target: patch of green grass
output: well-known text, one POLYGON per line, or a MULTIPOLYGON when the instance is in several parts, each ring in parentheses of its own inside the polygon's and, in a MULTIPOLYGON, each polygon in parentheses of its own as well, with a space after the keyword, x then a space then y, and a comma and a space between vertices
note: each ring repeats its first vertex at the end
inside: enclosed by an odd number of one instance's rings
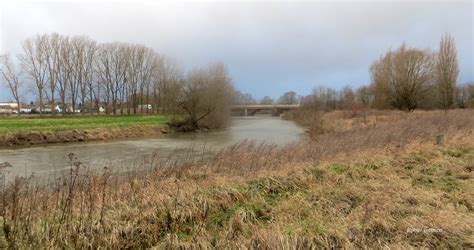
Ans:
POLYGON ((448 192, 459 190, 459 183, 455 178, 449 177, 443 177, 439 179, 439 185, 441 190, 448 192))
POLYGON ((415 186, 419 186, 427 188, 436 189, 438 189, 447 192, 452 192, 458 190, 459 190, 459 181, 452 177, 444 177, 436 178, 431 176, 423 175, 416 175, 412 180, 412 185, 415 186))
POLYGON ((417 175, 419 176, 415 176, 412 180, 412 185, 415 186, 432 187, 433 187, 435 181, 434 181, 432 177, 427 176, 423 175, 417 175))
POLYGON ((385 164, 382 161, 370 160, 367 161, 362 163, 355 164, 355 167, 359 167, 364 168, 370 170, 376 170, 382 167, 385 164))
POLYGON ((0 134, 30 131, 54 131, 79 129, 102 128, 119 127, 130 126, 138 124, 142 125, 147 124, 163 124, 168 121, 168 117, 161 115, 138 115, 102 116, 85 116, 82 115, 78 116, 73 116, 41 117, 4 117, 0 118, 0 134))
POLYGON ((317 180, 320 181, 324 179, 326 175, 327 174, 325 169, 320 168, 317 166, 314 167, 309 169, 308 172, 310 174, 317 180))
POLYGON ((451 157, 460 158, 467 154, 468 153, 473 149, 471 148, 466 148, 460 147, 462 148, 453 148, 449 149, 443 153, 446 153, 444 154, 451 156, 451 157))
POLYGON ((455 193, 456 194, 447 194, 442 197, 442 201, 445 203, 450 203, 456 207, 456 208, 461 207, 465 207, 468 211, 473 212, 474 210, 474 206, 473 201, 467 198, 455 193))
POLYGON ((329 170, 333 172, 338 174, 342 174, 344 172, 348 170, 348 166, 341 164, 332 164, 329 166, 329 170))
POLYGON ((259 221, 271 221, 270 209, 265 203, 257 202, 247 202, 243 203, 237 202, 232 205, 234 206, 227 209, 223 209, 221 208, 209 214, 207 222, 207 225, 211 227, 216 226, 220 228, 227 224, 232 217, 240 210, 245 216, 244 220, 248 222, 259 221))
POLYGON ((312 234, 316 234, 320 235, 324 234, 326 230, 325 229, 324 223, 321 221, 316 221, 311 218, 301 221, 300 228, 304 230, 307 233, 312 234))
POLYGON ((228 224, 231 219, 239 212, 244 218, 244 222, 256 222, 254 221, 266 222, 272 220, 271 207, 276 205, 280 201, 291 195, 304 189, 304 186, 301 180, 292 178, 276 177, 271 178, 263 178, 251 181, 243 185, 239 185, 235 187, 242 195, 242 199, 237 199, 233 200, 230 206, 219 206, 208 215, 206 225, 210 228, 214 227, 221 228, 228 224))
POLYGON ((303 181, 295 178, 286 178, 276 177, 274 178, 262 178, 258 180, 251 182, 243 188, 244 192, 250 197, 255 195, 259 195, 263 197, 267 203, 273 204, 276 201, 281 198, 287 197, 289 195, 304 189, 303 181))

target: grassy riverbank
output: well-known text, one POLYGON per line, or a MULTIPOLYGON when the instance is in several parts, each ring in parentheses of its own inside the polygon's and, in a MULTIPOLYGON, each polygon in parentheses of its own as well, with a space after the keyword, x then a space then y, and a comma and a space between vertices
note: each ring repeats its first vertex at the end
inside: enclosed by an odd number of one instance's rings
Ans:
POLYGON ((123 127, 135 125, 160 124, 165 124, 168 120, 167 116, 157 115, 130 115, 108 116, 100 115, 102 116, 86 116, 80 115, 63 117, 59 115, 54 117, 50 116, 39 117, 39 116, 30 117, 26 116, 20 117, 13 116, 7 117, 0 117, 0 134, 36 131, 58 131, 82 129, 108 128, 115 127, 123 127))
POLYGON ((95 248, 100 246, 112 248, 177 247, 187 248, 198 247, 273 248, 392 247, 466 248, 473 245, 474 155, 474 111, 458 110, 445 115, 441 112, 379 114, 375 117, 345 119, 334 113, 325 115, 324 120, 336 119, 330 124, 341 124, 335 129, 327 128, 322 132, 312 134, 312 139, 281 148, 247 142, 225 149, 210 159, 197 160, 185 165, 177 165, 174 158, 154 163, 154 169, 146 173, 137 173, 124 179, 113 176, 107 168, 101 173, 89 173, 83 169, 80 160, 71 156, 71 172, 50 185, 37 187, 27 179, 19 179, 2 190, 1 223, 0 244, 5 247, 30 248, 52 247, 95 248), (445 139, 444 145, 436 145, 436 136, 442 134, 445 139))
POLYGON ((22 146, 42 144, 74 142, 106 140, 143 137, 146 136, 156 136, 167 131, 164 124, 169 120, 168 117, 160 115, 132 115, 110 116, 78 116, 54 117, 49 116, 41 117, 36 116, 32 117, 4 117, 0 118, 0 147, 22 146))

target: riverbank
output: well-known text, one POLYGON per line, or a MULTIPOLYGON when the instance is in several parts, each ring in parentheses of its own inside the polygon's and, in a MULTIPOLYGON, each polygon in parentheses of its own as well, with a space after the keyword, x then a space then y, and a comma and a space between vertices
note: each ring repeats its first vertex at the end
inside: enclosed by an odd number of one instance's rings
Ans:
POLYGON ((473 236, 474 160, 474 116, 471 110, 456 110, 445 115, 437 112, 415 113, 382 117, 371 125, 355 120, 333 121, 347 125, 283 148, 248 141, 226 148, 211 158, 179 165, 173 160, 158 163, 148 173, 138 173, 122 178, 111 175, 108 168, 97 174, 85 171, 80 162, 71 157, 71 171, 51 185, 37 187, 27 179, 20 178, 2 190, 2 221, 4 225, 0 234, 0 246, 15 248, 69 247, 74 248, 149 248, 367 248, 470 248, 474 242, 473 236), (437 144, 436 138, 441 134, 446 140, 437 144))
POLYGON ((40 144, 59 143, 94 141, 102 141, 115 139, 134 138, 149 136, 156 136, 169 131, 167 124, 168 118, 164 116, 151 115, 153 116, 94 116, 42 117, 6 117, 0 118, 0 147, 6 147, 36 145, 40 144))

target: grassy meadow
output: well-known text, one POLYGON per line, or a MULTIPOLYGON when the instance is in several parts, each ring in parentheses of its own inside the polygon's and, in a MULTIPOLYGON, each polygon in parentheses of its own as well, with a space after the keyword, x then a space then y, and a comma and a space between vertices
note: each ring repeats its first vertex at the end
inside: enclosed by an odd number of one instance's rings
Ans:
POLYGON ((308 138, 296 144, 280 147, 247 141, 224 149, 209 159, 199 159, 178 165, 173 157, 155 163, 147 173, 135 173, 125 178, 112 175, 108 169, 96 174, 83 170, 80 159, 70 158, 70 173, 47 185, 39 185, 26 178, 18 178, 13 183, 2 185, 0 246, 14 248, 223 248, 302 249, 313 248, 468 248, 474 246, 474 110, 454 110, 446 114, 436 111, 406 113, 385 111, 347 116, 340 111, 323 114, 305 113, 306 126, 309 132, 308 138), (437 144, 436 139, 441 134, 445 139, 443 144, 437 144))
POLYGON ((169 120, 166 116, 158 115, 139 115, 97 116, 88 116, 79 115, 75 116, 46 116, 42 117, 36 116, 33 117, 29 116, 19 116, 0 117, 0 134, 36 131, 58 131, 82 129, 107 128, 116 127, 125 127, 135 125, 158 124, 163 124, 169 120))

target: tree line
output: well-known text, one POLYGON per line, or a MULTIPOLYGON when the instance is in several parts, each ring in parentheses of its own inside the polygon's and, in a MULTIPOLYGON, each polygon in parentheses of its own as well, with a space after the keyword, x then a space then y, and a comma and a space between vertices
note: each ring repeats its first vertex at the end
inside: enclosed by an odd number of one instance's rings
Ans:
POLYGON ((99 112, 99 108, 103 106, 106 114, 132 114, 141 113, 186 114, 193 127, 208 120, 217 119, 215 124, 225 124, 223 118, 227 113, 224 108, 231 104, 297 104, 322 110, 347 109, 356 107, 384 109, 397 109, 410 111, 418 108, 435 109, 465 108, 474 106, 474 84, 457 84, 459 69, 454 38, 445 34, 441 39, 438 51, 432 52, 403 44, 397 49, 388 51, 375 61, 370 68, 371 83, 355 89, 349 86, 339 89, 329 88, 321 86, 314 89, 310 95, 300 96, 293 91, 286 92, 276 100, 266 96, 260 100, 253 98, 251 94, 234 91, 231 78, 222 62, 185 73, 174 60, 143 45, 118 42, 106 43, 99 43, 85 36, 66 36, 54 33, 34 36, 23 41, 21 54, 17 56, 18 66, 13 63, 13 58, 8 53, 0 57, 0 77, 11 92, 12 96, 20 106, 22 92, 26 89, 34 93, 38 100, 39 112, 43 113, 45 105, 52 107, 58 103, 62 106, 61 112, 74 114, 77 108, 92 114, 99 112), (22 86, 26 81, 28 86, 22 86))
MULTIPOLYGON (((216 112, 225 106, 233 92, 233 85, 226 68, 222 63, 215 63, 201 69, 196 69, 186 73, 173 59, 158 53, 151 48, 143 45, 119 42, 99 43, 86 36, 69 36, 54 33, 33 36, 22 42, 22 52, 17 57, 17 65, 10 54, 1 55, 0 64, 0 76, 20 108, 22 92, 29 91, 38 99, 38 113, 43 114, 47 105, 54 115, 57 111, 52 107, 59 105, 61 114, 74 113, 80 108, 81 112, 96 113, 103 107, 106 114, 123 114, 154 113, 171 114, 182 113, 188 115, 189 122, 195 125, 216 117, 216 112)), ((223 121, 216 121, 215 126, 219 126, 223 121)))
POLYGON ((459 68, 455 42, 452 36, 445 34, 441 39, 438 51, 434 52, 417 48, 410 47, 404 43, 398 48, 387 52, 374 62, 370 68, 371 83, 355 89, 349 86, 339 90, 323 87, 315 88, 311 94, 300 98, 302 105, 322 110, 357 108, 396 109, 410 111, 417 109, 442 109, 447 111, 452 108, 463 108, 474 107, 474 83, 458 84, 459 68))
POLYGON ((237 90, 236 90, 234 94, 233 104, 236 105, 248 105, 255 104, 268 105, 279 104, 288 105, 297 104, 300 102, 301 98, 296 92, 292 91, 288 91, 286 92, 276 100, 275 100, 269 96, 265 96, 260 100, 255 99, 250 93, 243 93, 237 90))

